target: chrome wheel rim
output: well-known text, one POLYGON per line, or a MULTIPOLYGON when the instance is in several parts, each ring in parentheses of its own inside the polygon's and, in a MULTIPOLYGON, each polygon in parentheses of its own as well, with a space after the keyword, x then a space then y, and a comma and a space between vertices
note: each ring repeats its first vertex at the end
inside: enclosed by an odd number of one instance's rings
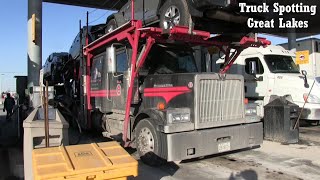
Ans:
POLYGON ((139 145, 138 147, 140 152, 144 155, 149 152, 154 152, 154 138, 149 128, 145 127, 140 130, 138 138, 139 145))
POLYGON ((171 29, 175 26, 179 24, 181 15, 180 16, 180 12, 179 9, 175 6, 170 6, 166 11, 164 19, 163 25, 165 29, 171 29))

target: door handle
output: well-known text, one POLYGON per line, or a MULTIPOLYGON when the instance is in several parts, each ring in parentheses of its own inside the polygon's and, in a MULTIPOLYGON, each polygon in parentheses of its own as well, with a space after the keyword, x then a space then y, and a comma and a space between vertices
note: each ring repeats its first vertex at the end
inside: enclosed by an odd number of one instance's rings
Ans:
POLYGON ((123 75, 121 75, 117 77, 117 81, 120 83, 123 83, 123 75))
POLYGON ((256 78, 256 81, 263 81, 263 76, 260 76, 256 78))

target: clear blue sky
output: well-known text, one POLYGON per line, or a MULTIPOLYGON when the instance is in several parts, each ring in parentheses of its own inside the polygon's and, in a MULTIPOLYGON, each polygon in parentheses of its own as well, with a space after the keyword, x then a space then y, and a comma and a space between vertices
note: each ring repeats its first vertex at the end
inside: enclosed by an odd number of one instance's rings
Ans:
MULTIPOLYGON (((18 75, 27 75, 27 12, 28 0, 1 0, 0 13, 1 21, 0 36, 2 40, 0 44, 0 55, 1 59, 0 74, 0 82, 2 86, 1 90, 15 90, 15 82, 13 76, 18 75)), ((43 30, 42 34, 43 42, 43 64, 49 54, 53 52, 68 52, 70 46, 74 38, 79 31, 79 21, 81 18, 83 26, 86 22, 86 11, 92 11, 95 9, 47 3, 43 3, 43 30)), ((106 17, 111 13, 104 10, 96 10, 90 14, 89 22, 96 20, 93 24, 97 24, 105 22, 106 17)))
MULTIPOLYGON (((1 20, 0 37, 1 35, 0 52, 1 61, 0 72, 0 87, 2 84, 2 90, 15 90, 15 82, 13 78, 14 75, 27 75, 27 4, 28 0, 1 0, 0 14, 1 20)), ((95 10, 90 8, 85 8, 47 3, 43 3, 43 31, 42 35, 43 39, 43 64, 49 54, 53 52, 68 52, 70 46, 74 38, 77 34, 79 30, 79 20, 81 19, 84 26, 86 19, 86 12, 95 10)), ((96 20, 94 24, 104 23, 106 18, 111 12, 100 10, 96 10, 90 14, 89 22, 96 20)), ((286 39, 268 36, 268 39, 272 41, 273 44, 284 43, 286 39)))

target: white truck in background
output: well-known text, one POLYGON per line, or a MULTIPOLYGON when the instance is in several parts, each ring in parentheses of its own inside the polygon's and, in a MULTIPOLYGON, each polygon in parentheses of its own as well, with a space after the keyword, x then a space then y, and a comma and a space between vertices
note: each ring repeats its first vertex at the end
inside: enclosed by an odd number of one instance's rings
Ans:
MULTIPOLYGON (((306 98, 314 82, 313 87, 300 119, 306 120, 311 123, 318 125, 320 118, 320 77, 316 78, 307 77, 307 75, 303 68, 299 68, 299 66, 294 63, 295 54, 287 50, 280 46, 274 46, 272 45, 267 47, 253 48, 247 48, 241 53, 227 73, 234 74, 240 74, 244 76, 245 80, 245 97, 249 99, 250 102, 254 102, 258 104, 257 113, 263 119, 264 113, 263 107, 269 103, 271 95, 283 96, 287 95, 291 95, 293 103, 303 107, 306 98)), ((210 64, 211 68, 206 68, 214 72, 218 72, 224 61, 224 57, 223 56, 217 59, 213 58, 218 55, 212 56, 210 64)), ((206 60, 206 64, 208 64, 208 57, 206 60)))
MULTIPOLYGON (((302 51, 309 51, 309 62, 301 64, 299 64, 300 68, 301 69, 307 71, 308 77, 310 77, 312 78, 320 76, 320 39, 316 38, 307 38, 309 39, 298 40, 296 46, 296 50, 297 52, 302 51)), ((280 46, 285 47, 283 48, 288 49, 288 43, 284 43, 286 44, 280 44, 280 46)))

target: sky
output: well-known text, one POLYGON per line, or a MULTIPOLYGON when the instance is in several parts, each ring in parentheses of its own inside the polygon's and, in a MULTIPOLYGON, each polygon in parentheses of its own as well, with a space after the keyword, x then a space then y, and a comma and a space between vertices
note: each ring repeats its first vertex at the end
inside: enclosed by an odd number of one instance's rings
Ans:
MULTIPOLYGON (((15 80, 13 77, 16 75, 27 75, 27 12, 28 0, 1 0, 0 13, 1 20, 0 31, 0 36, 2 41, 0 44, 0 55, 1 59, 0 72, 0 91, 15 90, 15 80)), ((87 11, 91 12, 89 16, 89 22, 95 21, 92 24, 104 23, 108 15, 112 13, 111 11, 101 10, 72 6, 47 3, 43 3, 43 15, 42 20, 43 24, 42 35, 42 42, 43 46, 42 53, 42 62, 45 63, 46 58, 53 52, 68 52, 70 46, 74 38, 79 31, 79 20, 81 20, 83 25, 86 23, 86 13, 87 11)), ((286 39, 282 38, 267 36, 268 39, 272 41, 273 44, 286 43, 286 39)))
MULTIPOLYGON (((27 75, 27 16, 28 0, 1 0, 0 13, 1 20, 0 31, 0 36, 2 40, 0 44, 0 63, 1 61, 0 70, 0 91, 15 90, 15 80, 13 77, 16 75, 27 75)), ((86 11, 92 12, 89 16, 89 22, 94 21, 93 24, 105 23, 106 17, 113 12, 109 11, 94 9, 48 3, 43 3, 43 9, 42 20, 43 24, 42 35, 42 42, 43 46, 42 53, 42 62, 45 63, 46 58, 53 52, 68 52, 74 38, 79 31, 79 20, 81 20, 83 25, 86 23, 86 11)))

